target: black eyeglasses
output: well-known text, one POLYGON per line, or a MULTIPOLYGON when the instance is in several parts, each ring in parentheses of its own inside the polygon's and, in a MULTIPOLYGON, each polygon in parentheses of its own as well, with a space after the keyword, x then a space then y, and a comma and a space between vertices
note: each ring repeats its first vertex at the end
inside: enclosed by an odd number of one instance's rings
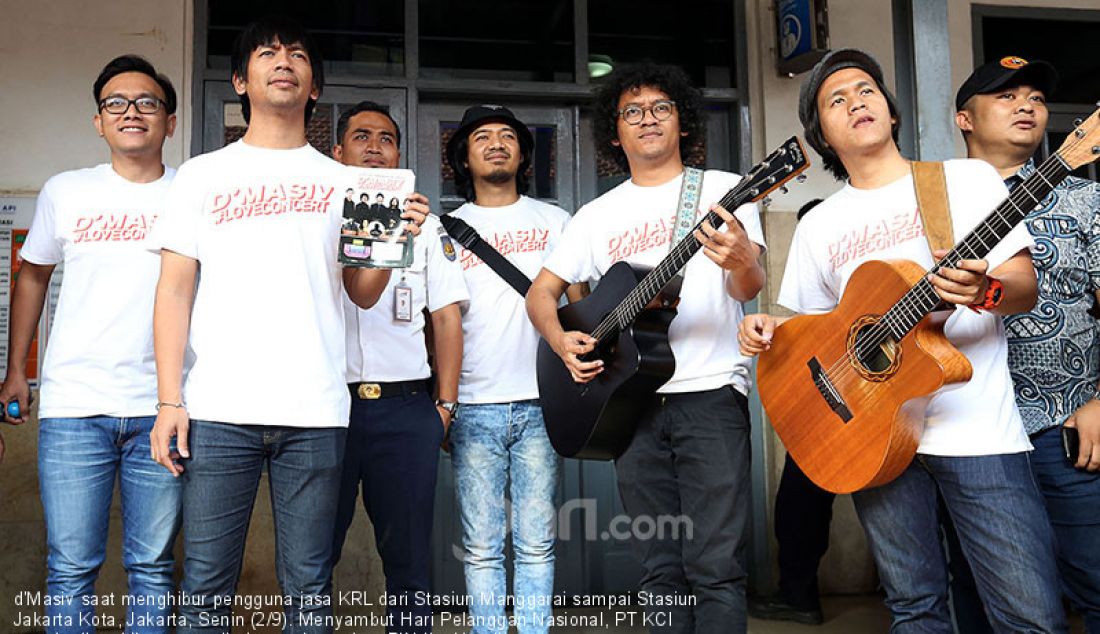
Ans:
POLYGON ((659 100, 648 106, 642 106, 634 104, 629 105, 617 111, 617 113, 628 125, 636 125, 642 122, 646 111, 651 112, 654 118, 658 121, 663 121, 668 119, 672 116, 675 106, 675 102, 671 100, 659 100))
POLYGON ((119 96, 115 96, 102 99, 99 103, 99 109, 110 114, 119 115, 125 114, 129 109, 132 104, 140 114, 155 114, 159 112, 164 102, 158 98, 145 96, 134 99, 129 99, 119 96))

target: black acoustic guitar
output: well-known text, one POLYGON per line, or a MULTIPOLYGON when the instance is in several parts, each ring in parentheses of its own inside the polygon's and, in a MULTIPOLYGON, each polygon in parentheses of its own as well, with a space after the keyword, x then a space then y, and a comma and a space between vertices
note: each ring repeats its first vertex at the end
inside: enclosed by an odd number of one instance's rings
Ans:
MULTIPOLYGON (((588 383, 578 384, 545 339, 539 342, 537 372, 541 404, 550 441, 558 453, 566 457, 586 459, 615 459, 626 449, 633 436, 636 423, 658 389, 672 377, 676 365, 668 339, 668 328, 676 313, 675 306, 650 306, 701 246, 691 233, 671 249, 669 254, 652 270, 623 262, 615 263, 602 278, 592 294, 557 311, 564 330, 588 332, 599 343, 584 360, 603 359, 603 371, 588 383)), ((745 203, 758 201, 799 175, 810 165, 799 139, 793 137, 754 168, 718 203, 731 212, 745 203)), ((724 224, 718 215, 709 211, 694 229, 705 222, 718 229, 724 224)))

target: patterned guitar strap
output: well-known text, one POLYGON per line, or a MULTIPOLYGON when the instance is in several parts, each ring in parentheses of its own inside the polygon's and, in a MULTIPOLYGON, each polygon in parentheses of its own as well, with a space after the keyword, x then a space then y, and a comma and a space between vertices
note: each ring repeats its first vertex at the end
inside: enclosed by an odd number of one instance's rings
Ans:
MULTIPOLYGON (((676 219, 669 245, 669 251, 690 233, 695 224, 696 211, 702 187, 704 174, 703 170, 685 165, 677 210, 676 219)), ((664 307, 672 306, 678 300, 683 280, 682 270, 668 282, 662 290, 659 297, 664 307)))

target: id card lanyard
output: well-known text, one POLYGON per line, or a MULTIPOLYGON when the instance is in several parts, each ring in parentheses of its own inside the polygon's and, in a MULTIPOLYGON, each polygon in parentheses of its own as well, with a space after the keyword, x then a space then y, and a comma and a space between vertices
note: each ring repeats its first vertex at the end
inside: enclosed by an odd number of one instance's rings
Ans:
POLYGON ((408 322, 412 322, 412 301, 413 295, 411 287, 406 283, 406 269, 402 269, 401 277, 398 283, 394 287, 394 304, 393 308, 395 321, 408 322))

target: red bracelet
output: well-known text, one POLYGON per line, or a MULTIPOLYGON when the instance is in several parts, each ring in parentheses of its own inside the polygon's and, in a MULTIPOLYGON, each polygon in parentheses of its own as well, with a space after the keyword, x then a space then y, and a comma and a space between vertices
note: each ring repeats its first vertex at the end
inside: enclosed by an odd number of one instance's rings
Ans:
POLYGON ((982 310, 989 311, 998 307, 1003 300, 1004 292, 1004 287, 1002 282, 996 278, 986 275, 987 284, 987 288, 982 302, 968 305, 970 309, 980 313, 982 310))

